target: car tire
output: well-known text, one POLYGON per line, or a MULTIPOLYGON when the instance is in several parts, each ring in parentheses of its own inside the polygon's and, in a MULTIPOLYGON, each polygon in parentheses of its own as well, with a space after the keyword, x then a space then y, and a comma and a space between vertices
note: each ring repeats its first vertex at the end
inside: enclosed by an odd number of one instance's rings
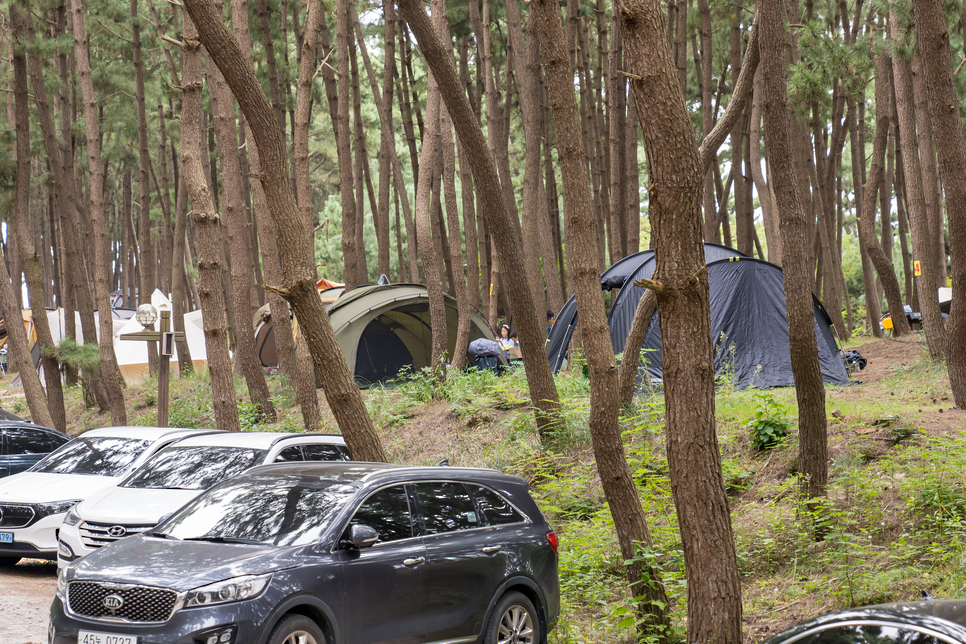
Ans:
POLYGON ((21 559, 20 557, 0 557, 0 568, 7 567, 12 567, 16 565, 21 559))
POLYGON ((304 615, 293 614, 282 619, 273 629, 266 644, 326 644, 327 640, 317 623, 304 615))
POLYGON ((529 598, 519 592, 514 591, 504 594, 496 605, 489 619, 484 637, 484 644, 540 644, 543 640, 538 612, 529 598))

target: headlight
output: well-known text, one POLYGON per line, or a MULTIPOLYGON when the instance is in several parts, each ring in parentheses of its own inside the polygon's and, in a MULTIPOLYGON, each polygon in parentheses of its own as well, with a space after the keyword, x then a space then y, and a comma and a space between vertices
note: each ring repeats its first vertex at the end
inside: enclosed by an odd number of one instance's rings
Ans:
POLYGON ((67 569, 63 568, 59 571, 56 592, 58 596, 62 598, 66 598, 67 588, 67 569))
POLYGON ((42 518, 48 516, 65 513, 75 505, 81 501, 81 499, 76 500, 70 500, 47 503, 34 504, 33 507, 38 518, 42 518))
POLYGON ((76 504, 75 506, 71 506, 64 520, 64 524, 68 526, 73 526, 79 523, 81 518, 77 510, 76 504))
POLYGON ((255 576, 242 576, 226 580, 195 589, 188 592, 184 604, 186 608, 226 603, 250 599, 259 595, 267 586, 271 578, 271 573, 255 576))

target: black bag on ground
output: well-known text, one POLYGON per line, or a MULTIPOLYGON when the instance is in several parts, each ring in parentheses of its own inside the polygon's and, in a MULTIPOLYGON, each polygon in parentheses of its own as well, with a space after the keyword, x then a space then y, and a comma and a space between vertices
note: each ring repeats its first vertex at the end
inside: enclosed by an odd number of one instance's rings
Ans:
POLYGON ((850 370, 863 370, 867 365, 867 361, 858 350, 849 350, 844 352, 844 357, 850 370))

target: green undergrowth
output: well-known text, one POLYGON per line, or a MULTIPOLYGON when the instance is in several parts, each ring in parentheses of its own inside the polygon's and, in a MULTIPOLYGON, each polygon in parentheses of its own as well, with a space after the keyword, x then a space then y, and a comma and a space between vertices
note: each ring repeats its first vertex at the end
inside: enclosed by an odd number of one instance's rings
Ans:
MULTIPOLYGON (((923 350, 885 379, 858 387, 827 387, 826 394, 830 462, 828 496, 822 503, 805 504, 799 495, 797 405, 794 388, 740 392, 724 383, 716 397, 717 438, 742 581, 745 637, 750 642, 802 619, 847 606, 916 598, 922 588, 939 597, 966 597, 966 425, 932 423, 930 414, 951 406, 945 366, 930 361, 923 350), (762 420, 786 423, 789 434, 758 451, 750 425, 762 420)), ((455 465, 492 467, 525 478, 560 539, 561 616, 551 643, 653 641, 653 634, 637 632, 633 597, 594 459, 589 430, 589 381, 578 371, 555 377, 562 407, 561 423, 542 440, 538 436, 524 371, 518 368, 499 376, 474 370, 452 374, 445 384, 437 384, 426 371, 410 374, 389 385, 362 393, 392 461, 426 465, 446 458, 455 465)), ((653 545, 637 552, 663 575, 673 617, 672 639, 683 639, 687 601, 684 560, 666 458, 664 400, 659 393, 638 397, 620 419, 629 467, 641 499, 653 545)), ((262 423, 241 379, 236 379, 236 394, 244 430, 301 431, 301 418, 291 383, 275 375, 268 380, 279 419, 262 423)), ((202 427, 215 425, 207 376, 204 371, 171 380, 170 424, 202 427)), ((150 379, 126 389, 130 423, 149 425, 156 421, 156 380, 150 379)), ((67 391, 72 433, 109 423, 109 417, 84 408, 78 389, 67 391)), ((324 431, 338 431, 320 391, 324 431)))

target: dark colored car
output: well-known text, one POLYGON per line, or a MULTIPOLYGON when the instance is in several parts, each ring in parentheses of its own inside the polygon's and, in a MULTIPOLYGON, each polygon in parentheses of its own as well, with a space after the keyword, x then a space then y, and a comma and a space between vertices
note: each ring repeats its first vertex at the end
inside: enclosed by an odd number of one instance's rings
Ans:
POLYGON ((801 624, 766 640, 764 644, 966 644, 966 600, 932 600, 916 602, 877 605, 843 611, 824 616, 801 624))
POLYGON ((63 569, 51 609, 50 644, 363 644, 381 642, 538 644, 545 641, 558 616, 557 538, 529 494, 525 480, 489 470, 342 462, 263 465, 207 491, 152 531, 108 545, 63 569))
POLYGON ((69 436, 59 431, 24 421, 22 422, 0 422, 0 478, 25 471, 60 446, 71 440, 69 436))

